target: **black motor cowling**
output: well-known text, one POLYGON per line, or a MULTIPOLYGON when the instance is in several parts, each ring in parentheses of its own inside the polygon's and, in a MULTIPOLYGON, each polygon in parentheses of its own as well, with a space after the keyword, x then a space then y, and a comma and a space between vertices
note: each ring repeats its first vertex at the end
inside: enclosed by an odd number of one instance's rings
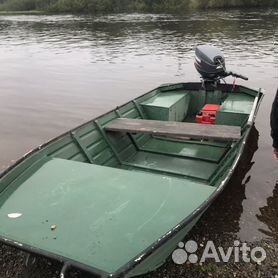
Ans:
POLYGON ((195 55, 195 66, 197 70, 201 75, 204 80, 213 81, 214 81, 218 80, 227 76, 227 74, 225 64, 225 60, 224 56, 221 51, 217 48, 213 46, 207 45, 202 45, 197 47, 196 46, 195 55))

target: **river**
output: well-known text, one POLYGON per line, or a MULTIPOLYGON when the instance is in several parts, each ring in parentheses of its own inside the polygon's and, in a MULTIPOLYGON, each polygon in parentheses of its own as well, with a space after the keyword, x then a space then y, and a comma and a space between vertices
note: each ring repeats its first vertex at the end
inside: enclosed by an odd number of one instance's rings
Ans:
POLYGON ((249 87, 265 89, 265 96, 256 121, 259 137, 254 137, 258 142, 258 148, 254 154, 251 165, 244 177, 242 196, 234 196, 234 199, 240 198, 240 213, 235 220, 239 225, 235 232, 241 240, 254 241, 269 237, 270 225, 262 220, 261 213, 274 197, 273 192, 277 175, 277 165, 272 155, 269 120, 271 106, 278 84, 277 37, 278 10, 263 10, 202 11, 184 15, 150 14, 122 14, 98 16, 50 15, 0 15, 0 169, 4 169, 12 162, 34 147, 74 127, 163 83, 194 81, 198 81, 199 77, 194 68, 194 47, 199 44, 210 43, 219 47, 225 52, 227 67, 249 77, 249 82, 237 81, 249 87))

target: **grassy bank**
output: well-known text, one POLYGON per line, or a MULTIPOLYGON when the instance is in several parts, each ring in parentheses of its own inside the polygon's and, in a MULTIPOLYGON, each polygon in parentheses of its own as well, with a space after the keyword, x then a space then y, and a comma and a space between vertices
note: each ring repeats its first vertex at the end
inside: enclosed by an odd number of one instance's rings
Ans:
POLYGON ((60 12, 81 13, 100 13, 123 12, 180 12, 192 9, 217 8, 250 7, 278 7, 278 0, 266 0, 262 1, 258 0, 232 0, 228 1, 224 0, 0 0, 0 11, 32 11, 34 10, 48 12, 55 12, 62 13, 60 12))

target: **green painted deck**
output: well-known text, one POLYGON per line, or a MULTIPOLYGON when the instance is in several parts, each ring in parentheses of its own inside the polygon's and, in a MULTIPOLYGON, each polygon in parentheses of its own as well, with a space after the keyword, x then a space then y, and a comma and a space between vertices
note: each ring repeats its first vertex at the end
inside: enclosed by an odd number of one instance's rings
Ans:
POLYGON ((151 153, 145 152, 137 152, 134 156, 126 161, 131 165, 156 171, 157 170, 179 175, 182 175, 207 181, 213 174, 219 165, 211 162, 194 160, 195 159, 182 158, 160 154, 151 153))
POLYGON ((185 97, 185 93, 176 93, 176 94, 172 92, 168 93, 163 93, 148 100, 142 103, 143 105, 156 106, 161 108, 162 107, 169 108, 179 101, 185 97))
POLYGON ((243 127, 247 120, 252 110, 254 102, 254 97, 246 94, 238 93, 232 93, 227 97, 216 114, 216 123, 219 124, 230 125, 235 126, 239 126, 243 127))
POLYGON ((244 94, 235 94, 235 93, 229 95, 221 106, 219 110, 219 111, 224 112, 240 113, 244 114, 248 114, 251 112, 254 102, 254 97, 244 94))
MULTIPOLYGON (((0 234, 16 241, 36 247, 109 272, 113 272, 137 255, 172 228, 199 206, 211 195, 215 188, 185 179, 181 179, 148 173, 136 172, 55 158, 46 162, 36 171, 31 171, 24 181, 15 180, 0 196, 0 234), (12 213, 21 213, 20 217, 11 219, 7 216, 12 213), (51 231, 51 225, 56 225, 55 229, 51 231)), ((197 167, 196 163, 196 171, 202 172, 205 178, 210 174, 210 163, 197 167)), ((177 164, 178 169, 186 171, 186 163, 177 164)), ((148 161, 147 157, 137 157, 137 163, 139 159, 148 161)))
POLYGON ((175 155, 178 156, 203 160, 205 160, 218 163, 225 153, 227 152, 228 148, 223 146, 215 146, 203 143, 203 144, 191 142, 185 142, 171 141, 166 139, 152 138, 142 146, 142 150, 155 152, 163 154, 175 155))

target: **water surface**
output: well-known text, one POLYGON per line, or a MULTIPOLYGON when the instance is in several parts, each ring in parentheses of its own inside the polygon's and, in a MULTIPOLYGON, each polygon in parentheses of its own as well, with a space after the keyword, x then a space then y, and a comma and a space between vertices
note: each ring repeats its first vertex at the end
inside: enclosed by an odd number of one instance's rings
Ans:
POLYGON ((2 169, 31 149, 55 136, 154 88, 162 83, 200 80, 193 66, 194 46, 204 43, 211 43, 221 48, 225 54, 228 67, 250 77, 250 81, 243 83, 250 87, 257 88, 262 87, 267 91, 256 122, 258 146, 253 158, 253 162, 242 183, 243 188, 240 195, 232 198, 240 198, 240 214, 233 220, 239 225, 236 231, 242 240, 254 240, 269 237, 271 228, 261 214, 274 202, 274 190, 277 165, 272 157, 269 118, 272 101, 278 84, 277 37, 278 10, 268 10, 235 10, 227 12, 220 11, 198 12, 182 16, 143 14, 121 14, 95 17, 64 15, 60 16, 36 15, 0 15, 0 169, 2 169))

